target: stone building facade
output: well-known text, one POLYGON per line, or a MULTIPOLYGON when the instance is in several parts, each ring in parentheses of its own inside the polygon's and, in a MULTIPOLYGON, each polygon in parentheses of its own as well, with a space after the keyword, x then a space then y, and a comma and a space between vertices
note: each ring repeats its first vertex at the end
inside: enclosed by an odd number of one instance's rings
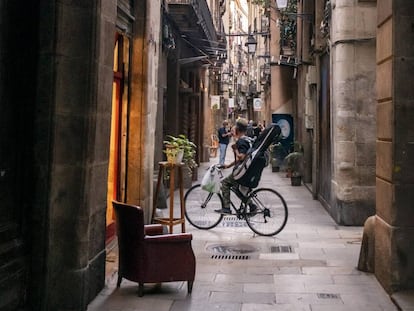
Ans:
POLYGON ((361 225, 367 217, 375 213, 375 133, 376 129, 375 88, 375 81, 376 7, 374 2, 332 1, 331 6, 330 54, 331 64, 331 89, 330 93, 331 105, 331 142, 332 168, 331 193, 324 197, 330 208, 330 213, 338 223, 349 225, 361 225))
POLYGON ((414 4, 408 0, 317 0, 313 1, 298 1, 297 22, 296 80, 297 98, 292 94, 291 112, 294 116, 296 138, 304 144, 307 170, 305 180, 316 198, 323 202, 327 210, 340 225, 362 225, 369 215, 374 215, 374 235, 370 241, 374 256, 374 273, 386 290, 391 293, 414 288, 413 249, 411 194, 413 169, 410 158, 412 141, 412 88, 409 83, 411 76, 412 49, 411 20, 414 13, 414 4))
POLYGON ((129 171, 119 195, 131 202, 149 209, 151 205, 154 147, 154 128, 149 124, 154 124, 157 104, 157 71, 160 18, 160 1, 128 1, 45 1, 28 3, 23 11, 21 4, 14 1, 0 1, 0 76, 1 109, 0 160, 1 233, 0 310, 15 310, 23 307, 32 310, 85 310, 89 301, 94 298, 104 285, 105 273, 106 201, 112 110, 114 79, 114 44, 120 37, 130 47, 123 50, 122 92, 129 95, 119 101, 129 113, 121 115, 120 120, 129 124, 123 127, 122 155, 126 156, 122 168, 129 171))
MULTIPOLYGON (((162 9, 168 1, 155 0, 81 1, 33 1, 25 4, 25 9, 16 1, 0 0, 0 227, 0 310, 14 310, 25 307, 34 310, 83 310, 104 286, 107 228, 112 224, 107 209, 109 181, 112 181, 113 198, 143 206, 148 216, 152 205, 154 167, 162 138, 159 129, 161 110, 170 95, 165 96, 159 69, 167 62, 163 54, 162 9), (118 145, 111 146, 114 112, 118 112, 118 145), (117 155, 121 159, 116 166, 111 166, 111 160, 117 155), (118 171, 116 183, 108 172, 118 171)), ((297 138, 303 141, 310 166, 308 176, 315 196, 325 201, 327 208, 340 224, 361 224, 368 214, 375 214, 375 274, 388 293, 414 288, 412 195, 413 173, 411 157, 413 144, 411 66, 413 61, 411 20, 414 13, 412 0, 331 0, 303 1, 302 13, 313 16, 312 27, 303 25, 304 43, 311 42, 316 53, 315 62, 307 63, 311 54, 304 44, 301 50, 303 63, 296 69, 272 63, 272 108, 295 114, 297 138), (329 40, 320 33, 320 25, 328 30, 329 40)), ((211 82, 210 71, 198 63, 199 67, 185 68, 183 77, 195 77, 194 90, 211 82)), ((199 113, 208 114, 208 92, 201 92, 187 98, 203 98, 199 113)), ((179 86, 170 92, 178 104, 181 100, 179 86)), ((202 146, 207 138, 205 134, 198 136, 202 146)), ((187 54, 176 59, 195 57, 187 54)), ((223 1, 214 1, 219 9, 223 1)))
POLYGON ((162 142, 166 134, 184 133, 195 140, 200 147, 197 154, 201 157, 206 143, 201 131, 193 132, 209 115, 209 93, 216 85, 202 59, 210 57, 221 43, 215 27, 219 27, 224 1, 186 1, 184 8, 197 33, 190 37, 193 27, 185 29, 173 15, 183 9, 181 1, 168 0, 67 1, 45 1, 29 3, 24 9, 16 1, 0 0, 0 129, 0 256, 0 310, 86 310, 88 304, 104 286, 106 250, 110 247, 115 233, 114 217, 111 202, 117 200, 142 206, 148 223, 152 212, 154 170, 162 154, 162 142), (198 39, 208 43, 200 52, 193 40, 198 39), (213 9, 214 22, 208 5, 213 9), (204 88, 208 81, 213 87, 204 88))
POLYGON ((338 224, 351 225, 362 225, 367 217, 375 213, 375 132, 376 126, 375 89, 376 2, 352 1, 316 1, 312 2, 298 2, 297 32, 298 36, 297 53, 297 108, 295 108, 297 140, 304 144, 307 167, 305 174, 305 182, 311 184, 314 196, 324 203, 327 210, 338 224))
POLYGON ((414 14, 414 2, 407 0, 377 0, 377 39, 376 62, 377 87, 376 106, 377 110, 376 185, 375 246, 375 275, 388 292, 395 292, 405 290, 414 289, 414 218, 412 204, 413 200, 414 174, 413 162, 411 157, 413 153, 414 130, 413 124, 414 104, 414 90, 411 84, 413 73, 411 69, 414 61, 412 22, 414 14))

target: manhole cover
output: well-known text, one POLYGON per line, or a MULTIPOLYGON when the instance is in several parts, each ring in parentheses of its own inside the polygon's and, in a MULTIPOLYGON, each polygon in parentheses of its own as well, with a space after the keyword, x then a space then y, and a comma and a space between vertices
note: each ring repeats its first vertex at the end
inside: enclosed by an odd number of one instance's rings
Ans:
POLYGON ((211 252, 215 254, 224 255, 241 255, 254 253, 258 251, 259 251, 259 249, 251 245, 245 244, 215 244, 207 247, 207 251, 211 252))

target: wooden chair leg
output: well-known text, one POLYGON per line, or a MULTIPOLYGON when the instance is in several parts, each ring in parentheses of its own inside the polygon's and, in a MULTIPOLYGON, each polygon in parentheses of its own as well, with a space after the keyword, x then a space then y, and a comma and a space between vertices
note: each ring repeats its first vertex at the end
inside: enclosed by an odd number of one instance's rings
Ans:
POLYGON ((143 283, 139 283, 138 286, 138 296, 141 297, 144 295, 144 285, 143 283))
POLYGON ((188 294, 191 294, 193 286, 193 282, 195 281, 188 281, 188 285, 187 283, 188 289, 188 294))

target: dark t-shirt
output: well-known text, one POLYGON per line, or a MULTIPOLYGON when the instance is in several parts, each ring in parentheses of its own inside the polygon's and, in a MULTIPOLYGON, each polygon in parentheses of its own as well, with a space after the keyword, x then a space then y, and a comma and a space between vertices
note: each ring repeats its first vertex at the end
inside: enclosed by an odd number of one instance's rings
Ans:
POLYGON ((238 149, 241 154, 246 154, 250 148, 250 144, 248 138, 246 137, 240 137, 236 142, 237 149, 238 149))
POLYGON ((229 140, 230 136, 226 136, 224 137, 221 135, 228 133, 227 129, 224 127, 220 127, 222 128, 219 128, 218 132, 218 136, 219 142, 220 144, 224 144, 228 145, 229 144, 229 140))
POLYGON ((254 138, 255 136, 257 138, 260 134, 261 131, 259 127, 253 127, 254 134, 254 138))
MULTIPOLYGON (((243 136, 238 139, 235 144, 236 144, 237 148, 241 154, 247 154, 247 153, 251 146, 250 144, 250 140, 247 136, 243 136)), ((233 169, 233 170, 237 168, 239 164, 243 162, 244 161, 237 161, 235 165, 233 169)))

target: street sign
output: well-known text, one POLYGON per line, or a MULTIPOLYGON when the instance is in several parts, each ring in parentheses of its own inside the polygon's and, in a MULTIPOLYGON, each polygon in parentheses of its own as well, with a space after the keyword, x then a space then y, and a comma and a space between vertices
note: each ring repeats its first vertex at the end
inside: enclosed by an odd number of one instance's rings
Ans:
POLYGON ((254 98, 253 101, 253 105, 254 111, 261 111, 262 107, 262 103, 261 98, 254 98))

